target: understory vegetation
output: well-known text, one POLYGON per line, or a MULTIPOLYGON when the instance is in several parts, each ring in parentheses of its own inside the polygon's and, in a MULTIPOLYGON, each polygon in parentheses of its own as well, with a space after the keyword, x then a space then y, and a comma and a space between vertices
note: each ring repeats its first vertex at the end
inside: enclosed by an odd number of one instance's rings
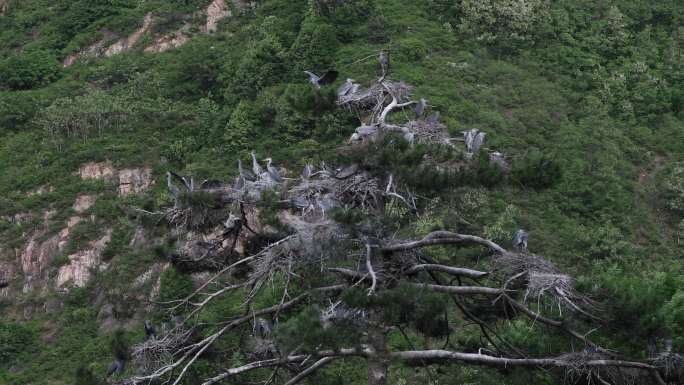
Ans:
MULTIPOLYGON (((246 164, 252 150, 297 175, 305 164, 354 162, 362 167, 391 169, 416 192, 418 209, 415 219, 399 208, 387 212, 397 233, 416 239, 438 229, 478 235, 508 247, 517 228, 528 230, 530 250, 547 258, 576 279, 578 288, 602 305, 605 321, 590 332, 596 342, 638 359, 646 359, 648 349, 672 338, 674 352, 684 349, 684 7, 670 0, 530 0, 264 0, 241 10, 220 21, 216 33, 201 33, 191 27, 186 45, 160 53, 144 53, 149 36, 125 52, 109 57, 82 57, 71 66, 62 66, 67 57, 99 41, 113 42, 141 27, 148 11, 156 17, 153 32, 164 34, 196 19, 209 0, 0 0, 0 76, 0 261, 14 261, 28 234, 44 228, 43 213, 55 211, 45 237, 58 233, 74 213, 73 202, 79 194, 98 194, 98 201, 82 215, 90 218, 74 227, 63 254, 52 260, 52 270, 69 263, 68 256, 113 228, 103 256, 108 268, 94 273, 86 287, 57 292, 21 292, 12 298, 0 297, 0 384, 98 384, 114 357, 145 338, 138 310, 150 308, 147 317, 159 325, 173 317, 163 307, 137 298, 131 283, 151 266, 172 260, 176 238, 143 249, 132 246, 137 226, 162 239, 167 229, 134 209, 155 212, 175 203, 166 186, 167 170, 205 180, 234 181, 238 158, 246 164), (428 158, 459 165, 464 159, 437 146, 414 145, 389 135, 364 153, 340 150, 361 122, 355 111, 337 106, 335 87, 313 88, 303 71, 339 70, 338 85, 349 77, 364 85, 379 77, 378 52, 390 52, 391 79, 412 85, 414 98, 425 98, 454 138, 473 128, 487 133, 485 148, 505 153, 511 170, 493 167, 487 156, 475 157, 469 169, 439 170, 415 166, 428 158), (77 172, 83 163, 105 161, 118 168, 150 166, 155 184, 141 195, 122 197, 106 182, 80 179, 77 172), (105 301, 125 327, 125 332, 102 327, 98 316, 105 301), (55 311, 44 310, 53 296, 65 303, 55 311), (32 221, 13 220, 20 213, 32 213, 32 221)), ((345 304, 383 307, 419 346, 445 341, 475 353, 482 344, 481 331, 435 293, 409 293, 399 285, 374 302, 354 291, 344 296, 345 304), (459 337, 449 342, 442 315, 447 313, 459 337)), ((448 365, 427 369, 402 364, 392 368, 391 379, 398 384, 552 384, 558 379, 546 372, 448 365)), ((356 329, 324 330, 311 308, 282 319, 277 343, 291 348, 320 344, 337 347, 358 337, 356 329)), ((481 317, 494 320, 499 335, 537 357, 585 347, 570 345, 561 332, 533 333, 529 320, 483 312, 481 317)), ((242 363, 237 351, 228 363, 215 360, 245 337, 237 333, 202 357, 188 372, 182 383, 195 384, 222 369, 242 363)), ((367 383, 365 363, 353 359, 331 363, 306 382, 323 385, 367 383)), ((190 272, 177 266, 163 271, 155 300, 167 302, 188 296, 195 285, 190 272)), ((212 324, 244 313, 244 296, 232 294, 219 298, 203 312, 199 321, 212 324)), ((435 260, 479 264, 479 252, 438 247, 427 252, 435 260)), ((263 199, 260 219, 278 229, 274 200, 263 199)), ((252 300, 263 308, 280 302, 282 292, 266 290, 252 300)), ((340 223, 357 224, 356 212, 341 210, 331 215, 340 223)), ((263 382, 263 376, 248 374, 231 383, 263 382)), ((394 335, 387 344, 407 348, 407 339, 394 335)), ((413 109, 395 114, 412 119, 413 109)))

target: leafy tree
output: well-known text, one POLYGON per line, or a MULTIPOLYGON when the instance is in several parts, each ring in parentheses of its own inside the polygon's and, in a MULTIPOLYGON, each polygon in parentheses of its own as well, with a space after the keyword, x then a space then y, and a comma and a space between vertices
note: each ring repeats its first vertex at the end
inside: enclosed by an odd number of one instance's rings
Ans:
POLYGON ((4 88, 12 90, 22 90, 36 88, 51 83, 59 77, 60 71, 60 65, 54 56, 48 51, 37 50, 18 55, 12 55, 0 61, 0 88, 4 88))

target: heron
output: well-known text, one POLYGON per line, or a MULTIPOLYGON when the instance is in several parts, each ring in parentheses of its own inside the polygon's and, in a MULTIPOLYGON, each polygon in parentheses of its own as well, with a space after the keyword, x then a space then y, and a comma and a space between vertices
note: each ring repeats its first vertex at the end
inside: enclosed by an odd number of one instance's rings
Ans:
POLYGON ((226 237, 229 235, 238 234, 242 226, 242 219, 234 214, 230 213, 228 218, 223 224, 224 229, 223 236, 226 237))
POLYGON ((403 138, 411 145, 415 144, 414 143, 415 137, 414 133, 410 132, 406 132, 405 134, 404 132, 403 138))
POLYGON ((253 336, 262 338, 266 339, 270 337, 272 333, 273 326, 270 321, 263 318, 256 318, 253 328, 253 336))
POLYGON ((319 76, 314 73, 307 70, 303 73, 306 73, 309 77, 309 82, 317 88, 321 88, 321 86, 326 85, 332 84, 337 78, 338 72, 334 70, 330 70, 324 73, 323 75, 319 76))
POLYGON ((421 98, 417 103, 415 109, 414 108, 416 119, 420 118, 424 113, 427 106, 427 101, 425 98, 421 98))
POLYGON ((258 162, 254 151, 250 152, 252 159, 252 170, 256 178, 260 178, 264 171, 258 162))
POLYGON ((282 178, 279 173, 277 169, 273 166, 272 165, 272 158, 269 157, 264 160, 267 162, 267 171, 270 178, 274 181, 278 183, 282 183, 282 178))
POLYGON ((335 199, 331 193, 328 193, 323 195, 319 195, 316 200, 317 205, 321 210, 324 218, 327 212, 338 207, 339 207, 339 202, 335 199))
POLYGON ((439 111, 436 111, 430 115, 426 118, 426 122, 429 124, 436 124, 438 123, 440 118, 440 114, 439 111))
POLYGON ((238 159, 238 168, 239 174, 244 180, 249 181, 254 181, 256 180, 256 176, 248 170, 244 169, 242 163, 241 159, 238 159))
POLYGON ((471 129, 463 132, 467 152, 471 154, 477 153, 482 145, 484 141, 486 134, 476 129, 471 129))
POLYGON ((353 79, 349 78, 347 78, 345 82, 338 88, 337 92, 338 96, 345 96, 349 94, 354 88, 353 79))
POLYGON ((114 374, 122 374, 125 370, 125 362, 123 359, 119 358, 115 358, 112 362, 108 368, 107 372, 107 376, 108 378, 112 376, 114 374))
POLYGON ((525 230, 521 229, 518 229, 515 234, 513 240, 512 239, 513 248, 518 251, 527 251, 528 243, 528 234, 525 230))
POLYGON ((167 172, 167 186, 170 193, 176 198, 180 195, 180 190, 172 181, 172 176, 171 172, 167 172))
POLYGON ((304 167, 301 173, 301 176, 303 180, 308 180, 311 176, 313 173, 313 168, 308 162, 304 167))
POLYGON ((506 157, 503 153, 499 152, 494 152, 490 154, 490 162, 491 162, 497 165, 502 169, 504 170, 508 170, 509 166, 506 157))
POLYGON ((344 179, 348 178, 353 175, 356 174, 359 168, 358 164, 352 164, 350 165, 345 167, 341 167, 335 170, 334 178, 338 179, 344 179))
POLYGON ((484 142, 486 133, 482 132, 480 132, 476 134, 472 143, 472 147, 471 152, 473 153, 477 153, 481 147, 484 142))
POLYGON ((373 125, 361 125, 355 129, 355 131, 360 137, 371 136, 375 135, 376 134, 378 130, 377 126, 373 125))
POLYGON ((170 175, 172 176, 182 183, 183 187, 185 187, 186 190, 190 191, 194 191, 194 180, 192 177, 188 177, 182 176, 172 171, 169 171, 170 175))
POLYGON ((148 320, 145 320, 144 324, 144 328, 146 335, 146 339, 150 339, 151 338, 156 339, 157 334, 155 326, 148 320))
POLYGON ((238 190, 242 190, 245 186, 246 182, 244 177, 240 175, 236 179, 236 181, 233 187, 233 189, 238 190))
POLYGON ((390 59, 389 58, 389 53, 383 50, 384 51, 381 51, 379 55, 378 60, 381 66, 382 74, 383 78, 385 76, 387 72, 388 72, 390 59))

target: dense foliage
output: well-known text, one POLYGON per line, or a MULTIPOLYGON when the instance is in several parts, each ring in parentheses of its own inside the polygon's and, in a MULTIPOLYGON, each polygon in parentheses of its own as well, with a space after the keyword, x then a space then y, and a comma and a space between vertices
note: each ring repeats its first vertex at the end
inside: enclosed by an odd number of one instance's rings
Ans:
MULTIPOLYGON (((391 51, 392 77, 415 86, 415 96, 428 98, 454 136, 471 127, 487 132, 487 147, 507 154, 513 169, 505 177, 484 158, 468 173, 438 174, 412 166, 431 149, 397 147, 367 154, 367 162, 392 165, 424 195, 419 221, 405 225, 418 235, 439 228, 482 234, 504 244, 519 226, 530 232, 530 249, 546 256, 576 276, 584 289, 599 299, 611 298, 607 307, 614 326, 596 331, 597 338, 628 353, 643 352, 648 343, 672 336, 678 350, 684 350, 684 280, 681 245, 684 241, 684 6, 669 0, 533 0, 426 0, 268 0, 222 21, 216 34, 193 33, 187 45, 159 54, 144 53, 146 38, 126 52, 107 58, 83 58, 67 68, 61 65, 68 56, 98 42, 110 43, 140 28, 148 11, 157 17, 154 32, 172 31, 196 19, 209 0, 78 0, 9 0, 0 22, 0 256, 4 260, 39 223, 7 220, 17 213, 56 210, 58 223, 66 223, 76 194, 103 194, 93 210, 100 225, 118 229, 106 257, 111 266, 84 289, 68 293, 66 306, 55 313, 37 312, 28 325, 13 323, 23 317, 15 310, 45 302, 36 292, 0 301, 0 382, 68 384, 102 376, 112 357, 108 344, 113 330, 99 328, 97 316, 102 297, 112 301, 121 317, 132 316, 143 304, 132 300, 129 284, 150 265, 167 259, 165 250, 133 251, 126 245, 137 217, 125 209, 131 206, 151 209, 171 203, 163 184, 166 169, 194 174, 196 179, 234 177, 235 164, 253 149, 289 169, 339 156, 333 150, 349 137, 360 121, 352 112, 335 107, 334 88, 313 89, 306 83, 305 68, 318 73, 333 68, 361 82, 373 78, 378 70, 376 57, 381 48, 391 51), (157 185, 140 198, 121 198, 101 184, 74 176, 82 162, 110 160, 117 167, 152 165, 157 185), (27 193, 47 185, 54 188, 42 195, 27 193)), ((413 316, 399 321, 422 333, 421 338, 440 338, 442 304, 437 298, 408 298, 399 290, 381 306, 395 306, 397 318, 408 312, 413 316)), ((437 383, 551 383, 543 374, 500 373, 489 368, 445 367, 437 383)), ((504 320, 500 326, 507 337, 528 343, 532 351, 554 351, 560 343, 552 336, 537 340, 520 321, 504 320)), ((166 301, 187 293, 193 281, 175 268, 163 274, 160 296, 166 301)), ((348 363, 328 366, 315 383, 344 383, 363 370, 348 363)), ((74 233, 68 247, 74 251, 100 233, 83 223, 74 233)), ((221 301, 206 317, 209 322, 237 311, 239 299, 221 301)), ((306 313, 284 322, 285 328, 307 328, 318 334, 320 327, 306 313)), ((395 375, 407 383, 430 382, 427 374, 404 367, 395 375)), ((476 348, 478 330, 459 323, 465 332, 457 344, 476 348)), ((471 258, 437 250, 435 258, 471 258)), ((124 337, 142 340, 138 326, 124 337)), ((215 365, 208 359, 198 371, 215 365)), ((315 338, 336 339, 321 332, 315 338)))

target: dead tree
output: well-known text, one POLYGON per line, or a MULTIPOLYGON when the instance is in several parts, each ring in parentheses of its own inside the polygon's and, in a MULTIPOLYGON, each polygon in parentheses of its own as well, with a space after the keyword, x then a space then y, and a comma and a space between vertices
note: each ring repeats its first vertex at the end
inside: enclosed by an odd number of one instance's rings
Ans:
MULTIPOLYGON (((398 232, 385 226, 392 205, 406 207, 409 216, 421 211, 417 196, 412 193, 408 182, 397 179, 391 171, 376 172, 354 165, 335 168, 323 164, 317 168, 308 165, 305 174, 276 180, 267 175, 203 193, 214 197, 201 199, 218 204, 194 214, 193 199, 185 199, 162 216, 183 231, 198 231, 196 215, 212 223, 222 233, 221 222, 241 217, 243 242, 257 239, 251 249, 234 250, 236 258, 226 259, 213 275, 190 295, 167 304, 176 314, 182 312, 185 320, 159 339, 149 340, 135 347, 133 357, 138 373, 123 382, 132 385, 160 382, 176 385, 182 383, 189 369, 218 344, 224 353, 224 369, 202 380, 202 385, 211 385, 252 372, 261 383, 295 384, 335 361, 354 358, 366 360, 368 385, 387 385, 391 365, 402 362, 419 367, 453 363, 503 368, 525 367, 550 370, 567 384, 666 384, 662 376, 681 366, 681 356, 669 352, 648 361, 629 360, 587 338, 591 323, 602 322, 602 305, 576 290, 573 278, 545 258, 526 251, 510 251, 486 238, 444 230, 417 237, 408 227, 398 232), (541 333, 552 327, 584 348, 547 357, 532 357, 499 334, 496 321, 473 310, 477 307, 492 310, 493 317, 524 317, 541 333), (417 307, 410 296, 428 295, 444 299, 443 316, 460 318, 479 327, 481 346, 473 352, 449 341, 460 331, 438 316, 420 322, 439 321, 437 330, 429 330, 406 314, 397 317, 392 309, 398 302, 417 307), (444 258, 435 261, 428 252, 433 248, 476 250, 482 257, 478 265, 464 266, 444 258), (240 300, 240 310, 218 323, 203 323, 202 313, 210 309, 217 299, 228 297, 240 300), (301 331, 301 343, 287 345, 287 324, 275 323, 286 313, 288 319, 307 317, 310 330, 301 331), (247 354, 238 346, 224 346, 234 335, 257 335, 264 348, 247 354), (279 225, 255 224, 255 216, 244 212, 264 210, 258 204, 269 195, 277 205, 268 206, 279 225), (307 335, 326 335, 324 331, 354 331, 354 339, 309 341, 307 335), (410 340, 419 334, 445 336, 447 342, 425 337, 420 348, 410 340), (409 348, 398 349, 387 342, 395 336, 402 336, 409 348), (253 332, 265 324, 270 325, 268 335, 253 332), (278 299, 270 302, 264 299, 268 293, 278 299)), ((409 86, 383 78, 375 84, 340 95, 339 104, 356 110, 365 119, 364 125, 377 128, 372 137, 390 131, 411 132, 418 141, 447 146, 451 141, 439 123, 426 126, 424 122, 399 123, 390 121, 389 114, 412 104, 409 86)), ((219 243, 218 249, 236 248, 234 240, 219 243)))

